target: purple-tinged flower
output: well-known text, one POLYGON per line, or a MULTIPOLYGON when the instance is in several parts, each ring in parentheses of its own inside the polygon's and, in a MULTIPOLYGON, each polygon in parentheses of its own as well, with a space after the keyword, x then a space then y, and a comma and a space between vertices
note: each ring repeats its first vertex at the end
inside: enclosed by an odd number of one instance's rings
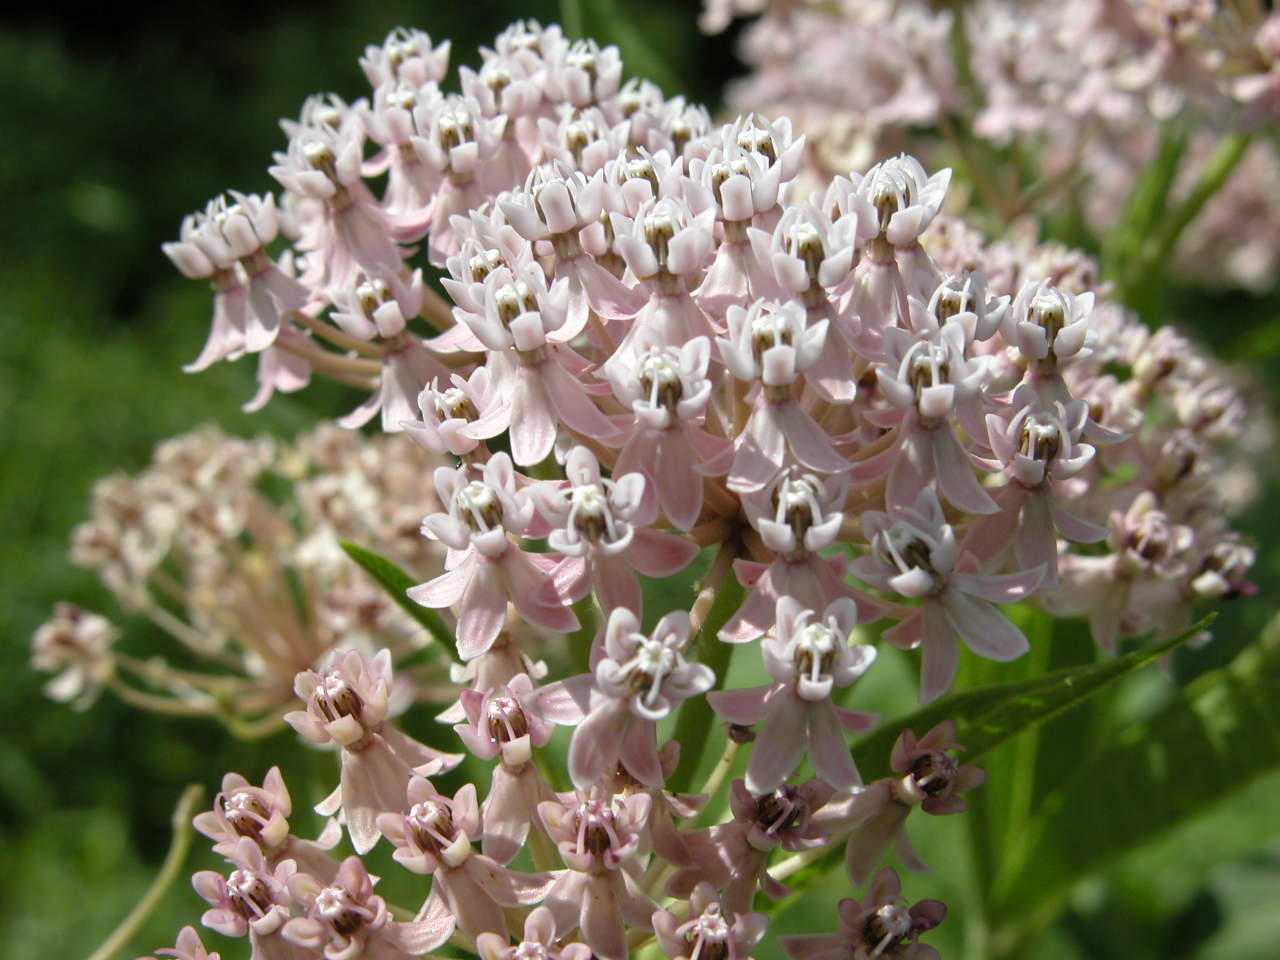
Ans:
POLYGON ((586 447, 576 446, 569 452, 564 464, 567 486, 549 483, 532 488, 531 496, 552 528, 547 538, 549 547, 566 556, 550 584, 565 580, 579 585, 570 595, 583 595, 591 587, 606 614, 619 607, 641 614, 641 590, 634 571, 656 578, 669 576, 688 565, 698 552, 697 544, 647 526, 656 520, 656 502, 644 498, 646 479, 643 473, 614 474, 613 479, 602 479, 597 459, 586 447))
POLYGON ((120 633, 107 619, 69 603, 62 602, 55 605, 52 618, 40 626, 31 639, 31 665, 38 670, 59 673, 44 686, 46 696, 61 702, 71 702, 74 709, 85 709, 95 700, 103 684, 111 678, 115 670, 111 648, 120 633))
POLYGON ((591 792, 540 805, 539 814, 555 842, 568 869, 561 874, 547 894, 544 904, 554 916, 556 929, 567 932, 577 927, 594 955, 605 960, 625 960, 628 956, 624 924, 647 930, 652 929, 651 918, 658 906, 642 891, 630 871, 643 837, 653 801, 644 793, 605 798, 596 787, 591 792))
POLYGON ((1089 322, 1096 298, 1092 292, 1073 294, 1051 284, 1046 279, 1024 283, 1002 323, 1002 333, 1007 342, 1018 349, 1027 361, 1029 380, 1047 405, 1057 400, 1065 403, 1071 399, 1061 378, 1060 369, 1071 361, 1089 355, 1094 341, 1089 322))
POLYGON ((874 725, 877 716, 836 707, 830 699, 835 688, 849 686, 869 668, 876 658, 873 646, 849 642, 858 618, 855 601, 842 597, 829 605, 820 618, 788 596, 778 600, 775 631, 761 643, 764 665, 775 682, 760 687, 708 693, 712 708, 732 724, 747 726, 761 724, 754 741, 745 784, 756 795, 776 790, 796 768, 806 750, 817 775, 838 791, 849 791, 861 786, 862 782, 841 731, 864 732, 874 725))
POLYGON ((575 319, 567 312, 570 289, 566 280, 558 280, 548 288, 540 266, 529 263, 516 274, 500 266, 485 280, 485 311, 483 316, 462 313, 459 317, 490 352, 487 362, 493 391, 508 397, 509 429, 512 457, 520 465, 538 464, 552 452, 559 423, 586 436, 610 442, 618 438, 618 429, 596 407, 577 375, 587 364, 566 345, 581 334, 587 319, 585 311, 575 319))
POLYGON ((1010 408, 1015 414, 1007 421, 998 414, 987 414, 987 427, 991 448, 1009 480, 996 494, 1002 512, 978 523, 965 541, 965 548, 989 564, 996 565, 1011 545, 1018 566, 1024 569, 1039 567, 1045 571, 1044 588, 1051 589, 1058 581, 1058 533, 1075 542, 1094 543, 1106 537, 1106 529, 1076 516, 1061 503, 1072 491, 1068 481, 1086 467, 1094 457, 1095 447, 1081 441, 1089 416, 1087 404, 1079 399, 1044 407, 1033 389, 1024 383, 1015 390, 1010 408))
POLYGON ((824 347, 829 325, 824 319, 810 327, 803 304, 792 301, 781 303, 759 300, 746 309, 735 305, 728 309, 729 339, 716 338, 725 363, 735 378, 752 384, 752 412, 737 440, 728 482, 729 488, 745 494, 763 489, 784 468, 788 454, 804 467, 817 472, 834 473, 848 468, 848 462, 833 450, 831 439, 804 409, 795 393, 796 381, 817 361, 824 347))
POLYGON ((439 81, 447 74, 451 43, 447 40, 433 47, 430 36, 421 30, 398 27, 389 32, 381 45, 367 45, 359 63, 372 88, 396 81, 416 89, 439 81))
POLYGON ((886 868, 877 875, 868 892, 864 906, 854 899, 842 899, 838 907, 842 928, 840 933, 785 936, 779 942, 790 960, 939 960, 940 956, 933 947, 918 942, 919 936, 941 923, 946 913, 946 906, 938 900, 922 900, 908 908, 901 894, 900 880, 891 868, 886 868))
POLYGON ((654 498, 669 522, 681 530, 688 530, 698 521, 704 498, 703 475, 725 472, 731 442, 701 429, 711 391, 707 371, 710 360, 710 340, 701 336, 676 349, 651 345, 611 366, 608 373, 616 398, 633 412, 635 424, 619 454, 614 473, 621 475, 639 473, 645 476, 645 501, 654 498))
POLYGON ((311 338, 288 323, 284 323, 278 332, 276 342, 258 355, 258 365, 255 377, 259 387, 254 396, 241 407, 246 412, 255 412, 263 408, 276 391, 287 394, 299 391, 309 384, 311 376, 311 366, 306 357, 299 355, 296 351, 307 351, 311 346, 311 338))
POLYGON ((506 925, 502 909, 529 905, 540 901, 555 878, 548 873, 527 874, 510 871, 496 861, 472 849, 472 838, 481 835, 481 818, 474 784, 465 784, 452 800, 439 794, 424 777, 412 777, 407 786, 408 812, 379 815, 378 826, 395 848, 393 858, 411 872, 433 876, 430 898, 419 913, 419 917, 441 918, 436 922, 452 927, 454 922, 473 940, 483 933, 505 934, 506 925))
POLYGON ((871 545, 871 555, 850 562, 851 573, 878 589, 921 601, 901 622, 884 633, 884 639, 905 650, 924 645, 920 690, 921 703, 930 702, 948 690, 958 665, 957 637, 976 654, 992 660, 1007 661, 1020 657, 1029 647, 1022 632, 992 605, 1024 599, 1034 591, 1045 573, 1042 568, 1006 575, 981 575, 976 558, 960 551, 953 528, 947 523, 935 492, 924 490, 914 507, 901 510, 896 516, 871 510, 862 515, 862 528, 871 545))
MULTIPOLYGON (((973 341, 986 342, 997 332, 1009 307, 1009 296, 988 298, 986 278, 980 271, 967 269, 960 274, 943 276, 930 296, 927 310, 924 316, 931 326, 940 328, 952 321, 964 328, 966 349, 973 341)), ((913 313, 913 321, 920 315, 913 313)))
POLYGON ((531 679, 523 672, 502 685, 491 687, 484 693, 477 689, 463 691, 460 698, 468 722, 456 725, 454 729, 472 753, 484 760, 500 759, 493 769, 489 790, 482 808, 482 852, 500 863, 509 863, 523 846, 531 824, 537 824, 537 805, 555 798, 532 761, 532 748, 545 746, 552 734, 553 724, 542 717, 532 705, 539 702, 531 679))
POLYGON ((856 212, 859 224, 874 223, 877 234, 871 238, 842 298, 840 315, 856 314, 861 322, 857 330, 850 329, 863 353, 874 358, 880 347, 879 332, 896 325, 904 329, 912 326, 911 296, 927 298, 937 285, 937 272, 918 239, 940 210, 950 182, 951 171, 947 168, 929 177, 916 158, 904 154, 874 166, 864 175, 853 174, 850 178, 836 177, 827 192, 822 206, 830 213, 856 212))
POLYGON ((334 652, 323 674, 308 670, 297 674, 294 690, 307 709, 286 714, 284 720, 306 739, 318 744, 335 743, 341 747, 341 775, 339 788, 316 808, 323 814, 331 814, 341 807, 353 846, 360 854, 369 851, 378 840, 377 813, 398 812, 404 808, 404 785, 415 771, 429 776, 454 767, 462 759, 460 755, 440 753, 412 739, 385 723, 392 677, 390 651, 385 648, 369 661, 355 651, 334 652))
POLYGON ((937 330, 924 330, 915 334, 895 328, 885 329, 882 340, 886 364, 875 368, 880 390, 897 411, 875 417, 878 425, 898 427, 897 441, 884 451, 854 468, 857 479, 868 479, 888 469, 886 500, 891 510, 909 509, 925 489, 935 484, 942 496, 967 513, 990 514, 1000 509, 977 480, 972 460, 956 435, 953 424, 960 424, 971 436, 981 436, 980 394, 988 375, 985 358, 965 356, 968 339, 963 324, 953 319, 937 330))
POLYGON ((690 296, 690 286, 700 275, 715 247, 713 210, 706 210, 695 216, 684 200, 674 197, 645 200, 631 216, 613 212, 609 217, 615 236, 614 244, 647 297, 647 302, 631 322, 630 329, 605 367, 606 371, 617 359, 634 351, 641 335, 645 345, 654 344, 678 349, 694 338, 713 335, 714 330, 709 319, 690 296))
MULTIPOLYGON (((863 175, 853 174, 849 179, 853 193, 874 211, 879 236, 896 248, 909 249, 915 244, 940 210, 950 184, 951 169, 944 169, 930 176, 916 158, 905 153, 875 165, 863 175)), ((844 210, 855 209, 855 204, 846 199, 844 210)))
POLYGON ((530 912, 524 923, 523 939, 512 947, 506 937, 495 934, 482 934, 476 941, 476 949, 481 960, 591 960, 591 950, 586 944, 575 942, 558 945, 556 919, 549 908, 540 906, 530 912))
POLYGON ((305 287, 339 290, 350 284, 358 271, 377 276, 398 276, 403 262, 400 250, 387 228, 386 216, 362 180, 362 134, 352 125, 337 127, 328 124, 299 127, 292 136, 286 153, 275 153, 276 165, 270 168, 271 174, 290 192, 323 204, 323 223, 312 239, 316 245, 308 257, 308 267, 300 281, 305 287))
POLYGON ((772 157, 739 144, 735 129, 742 129, 746 143, 756 142, 746 125, 755 121, 743 116, 734 125, 721 128, 721 142, 704 156, 689 159, 689 175, 684 186, 685 197, 694 213, 714 208, 723 236, 712 263, 693 297, 714 320, 723 321, 729 305, 749 302, 776 293, 776 284, 771 269, 761 265, 753 254, 748 231, 754 225, 775 224, 780 216, 779 201, 781 185, 795 176, 803 144, 803 137, 791 142, 789 130, 779 132, 786 144, 781 157, 771 149, 772 157))
POLYGON ((424 450, 437 455, 448 453, 461 459, 482 462, 488 457, 484 441, 501 434, 510 420, 509 401, 491 388, 487 367, 478 367, 465 379, 457 374, 451 374, 448 388, 438 381, 427 384, 417 398, 422 420, 404 421, 400 425, 424 450))
MULTIPOLYGON (((601 171, 588 178, 579 172, 564 178, 551 178, 540 168, 534 170, 523 191, 507 195, 498 205, 515 231, 529 242, 549 241, 555 254, 554 279, 568 282, 568 313, 571 324, 579 330, 585 326, 589 309, 606 319, 633 317, 648 299, 642 294, 631 290, 583 250, 578 233, 598 220, 614 201, 601 171)), ((616 207, 622 209, 621 196, 616 198, 616 207)))
POLYGON ((423 532, 444 542, 451 550, 444 575, 409 589, 408 596, 416 602, 431 608, 458 607, 457 644, 462 660, 470 660, 484 653, 497 638, 507 620, 507 603, 512 602, 520 613, 538 626, 559 632, 570 632, 579 626, 565 599, 558 602, 544 599, 546 578, 561 559, 553 555, 527 553, 514 544, 507 534, 523 537, 534 519, 534 503, 522 492, 518 492, 511 460, 504 452, 494 455, 483 467, 483 480, 472 479, 468 469, 437 468, 435 479, 440 501, 448 511, 423 518, 423 532))
POLYGON ((616 96, 621 82, 622 62, 617 47, 612 45, 602 48, 592 39, 583 39, 566 46, 554 48, 545 54, 547 74, 544 80, 546 96, 551 100, 565 102, 579 109, 602 103, 616 96))
POLYGON ((1136 635, 1150 628, 1161 604, 1152 604, 1143 597, 1149 592, 1162 593, 1169 583, 1189 575, 1196 538, 1192 528, 1175 522, 1160 506, 1155 494, 1146 489, 1136 496, 1125 513, 1112 511, 1106 543, 1113 553, 1106 556, 1068 556, 1061 566, 1059 586, 1041 599, 1046 609, 1059 616, 1087 615, 1094 640, 1107 654, 1115 654, 1117 637, 1136 635))
POLYGON ((406 283, 395 276, 389 280, 357 274, 349 288, 333 292, 338 309, 330 317, 348 334, 362 341, 379 340, 383 350, 381 358, 382 369, 372 395, 356 409, 337 421, 344 427, 359 428, 380 412, 383 432, 399 432, 404 422, 414 419, 417 398, 427 384, 445 379, 450 373, 419 338, 406 331, 406 319, 417 316, 422 309, 423 281, 421 271, 415 271, 406 283))
POLYGON ((913 809, 919 807, 930 815, 946 815, 965 811, 965 801, 957 794, 979 787, 985 780, 985 773, 978 767, 958 764, 950 751, 965 749, 955 742, 955 722, 943 721, 917 741, 912 731, 904 729, 895 743, 891 755, 891 767, 898 776, 875 781, 863 791, 831 803, 818 814, 817 821, 834 837, 848 836, 846 847, 846 868, 852 884, 860 887, 868 880, 891 846, 896 850, 899 860, 910 869, 922 871, 927 869, 912 849, 905 831, 906 820, 913 809))
POLYGON ((682 869, 672 876, 666 889, 669 895, 684 898, 689 896, 699 883, 708 882, 721 892, 721 910, 733 913, 746 913, 750 908, 757 886, 772 899, 780 899, 789 892, 788 888, 769 874, 765 866, 771 853, 778 846, 789 851, 800 851, 826 843, 828 836, 813 817, 832 797, 833 788, 815 779, 800 785, 786 785, 760 796, 751 793, 742 780, 732 781, 730 803, 734 819, 724 824, 682 835, 698 859, 695 866, 682 869))
POLYGON ((628 144, 628 126, 624 124, 611 124, 602 108, 590 106, 580 110, 562 111, 558 121, 543 117, 538 120, 543 157, 548 166, 577 171, 590 176, 602 171, 608 161, 626 149, 628 144))
POLYGON ((372 880, 358 856, 345 859, 333 881, 326 886, 307 874, 295 874, 289 881, 289 889, 296 903, 305 910, 305 916, 294 917, 285 924, 282 933, 287 940, 311 951, 322 951, 327 960, 402 960, 405 955, 416 956, 426 953, 447 940, 454 924, 440 919, 402 923, 393 921, 385 900, 374 893, 372 880))
MULTIPOLYGON (((178 933, 174 947, 157 949, 155 954, 159 957, 169 957, 175 960, 220 960, 220 955, 216 952, 211 953, 206 950, 195 929, 190 926, 185 926, 178 933)), ((155 958, 147 957, 138 960, 155 960, 155 958)))
POLYGON ((411 140, 420 160, 439 178, 440 186, 431 207, 429 247, 431 263, 441 265, 461 249, 461 238, 454 230, 455 217, 465 218, 473 210, 482 206, 491 195, 511 183, 502 179, 505 173, 527 172, 527 161, 517 146, 504 142, 505 117, 485 117, 479 103, 469 97, 450 94, 418 106, 415 112, 416 125, 424 134, 411 140), (513 148, 523 165, 513 167, 513 148))
POLYGON ((839 557, 824 558, 818 553, 836 542, 843 520, 842 508, 848 488, 848 474, 822 479, 793 466, 779 473, 771 485, 758 495, 743 497, 748 519, 759 533, 764 546, 777 554, 769 565, 744 559, 735 560, 735 571, 740 583, 752 590, 740 608, 717 636, 724 642, 743 643, 764 635, 774 623, 777 601, 784 596, 794 598, 802 609, 823 610, 842 596, 854 599, 862 622, 878 619, 886 610, 885 604, 843 582, 847 562, 839 557))
POLYGON ((294 861, 284 860, 272 870, 268 868, 258 845, 248 838, 242 838, 234 852, 232 861, 236 868, 226 877, 214 871, 198 871, 192 878, 193 889, 212 907, 201 916, 203 925, 227 937, 249 937, 253 956, 265 960, 303 960, 304 954, 292 943, 283 938, 282 933, 294 902, 288 885, 297 875, 294 861))
POLYGON ((273 196, 243 195, 232 191, 230 203, 225 195, 210 201, 204 210, 184 219, 179 242, 163 245, 163 250, 185 275, 194 278, 210 277, 216 292, 214 326, 200 357, 190 367, 193 373, 240 351, 261 352, 273 343, 280 327, 282 312, 301 309, 307 301, 309 292, 266 255, 265 248, 275 240, 279 230, 279 219, 273 196), (241 276, 248 282, 242 287, 241 276))
POLYGON ((669 910, 656 911, 652 919, 656 938, 668 960, 750 960, 751 949, 765 934, 770 920, 766 914, 755 912, 725 914, 715 888, 704 881, 696 886, 690 896, 687 917, 681 917, 669 910))
POLYGON ((710 689, 716 678, 706 665, 685 662, 683 654, 690 640, 689 613, 676 610, 662 617, 649 637, 639 632, 638 617, 626 607, 617 607, 610 616, 604 632, 604 656, 594 667, 595 684, 581 723, 575 729, 568 753, 568 770, 575 785, 583 791, 598 783, 620 763, 628 773, 648 788, 661 787, 664 778, 656 744, 656 727, 682 700, 710 689))
POLYGON ((308 841, 290 835, 287 817, 291 814, 291 799, 278 767, 273 766, 268 772, 261 787, 254 787, 238 773, 226 773, 212 809, 198 814, 191 823, 197 831, 215 841, 211 849, 225 857, 231 857, 243 838, 248 838, 260 847, 272 870, 283 860, 294 860, 298 869, 322 880, 331 879, 339 865, 327 852, 340 839, 341 830, 335 821, 331 821, 317 841, 308 841))
POLYGON ((856 391, 852 357, 857 338, 854 323, 833 309, 828 290, 838 287, 846 281, 857 259, 859 246, 873 234, 867 220, 860 221, 856 212, 846 213, 833 223, 824 212, 812 206, 797 204, 786 209, 771 235, 754 227, 748 230, 755 258, 763 270, 772 272, 778 296, 802 299, 811 326, 825 320, 831 323, 821 351, 807 372, 807 380, 825 401, 836 403, 851 403, 856 391))

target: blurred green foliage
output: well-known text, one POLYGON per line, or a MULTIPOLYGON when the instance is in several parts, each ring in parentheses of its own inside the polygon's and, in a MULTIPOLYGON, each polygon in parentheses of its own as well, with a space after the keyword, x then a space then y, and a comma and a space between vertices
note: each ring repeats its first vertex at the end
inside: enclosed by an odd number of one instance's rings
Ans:
MULTIPOLYGON (((247 362, 188 378, 179 367, 197 353, 207 330, 209 294, 176 274, 158 250, 185 214, 222 189, 267 190, 270 153, 284 144, 274 119, 295 115, 305 95, 325 89, 352 96, 364 88, 356 56, 397 24, 414 25, 454 42, 454 62, 476 62, 474 49, 519 15, 558 20, 555 3, 420 4, 319 1, 184 7, 181 22, 143 7, 119 7, 102 23, 47 5, 0 25, 0 126, 9 139, 0 161, 0 544, 0 711, 12 733, 0 742, 0 841, 7 877, 0 889, 0 954, 8 960, 86 957, 145 890, 169 843, 169 814, 185 783, 203 782, 211 794, 223 770, 256 777, 280 762, 295 793, 296 827, 309 830, 307 802, 327 792, 332 759, 299 747, 290 732, 252 745, 233 741, 207 723, 149 717, 105 698, 84 714, 47 702, 26 663, 28 638, 58 599, 117 615, 103 588, 64 559, 69 530, 86 515, 89 486, 105 472, 140 469, 156 441, 212 420, 231 432, 291 434, 352 404, 340 391, 312 388, 301 397, 277 397, 263 414, 248 418, 238 407, 254 390, 247 362)), ((1039 958, 1273 958, 1279 937, 1280 849, 1275 814, 1280 774, 1273 771, 1069 893, 1065 918, 1027 955, 1039 958)), ((993 786, 965 817, 912 819, 911 833, 937 873, 903 878, 908 896, 947 899, 953 916, 929 937, 947 958, 985 956, 973 932, 1002 918, 984 918, 970 850, 999 851, 1009 828, 985 806, 1009 803, 993 786)), ((572 4, 592 29, 614 31, 625 52, 652 57, 694 98, 714 104, 733 67, 728 39, 699 37, 694 0, 591 3, 572 4)), ((1056 784, 1107 714, 1141 720, 1171 698, 1171 684, 1149 670, 1103 707, 1067 715, 1044 729, 1037 754, 1015 740, 990 758, 993 781, 1043 788, 1056 784)), ((1280 368, 1277 299, 1174 288, 1165 300, 1170 314, 1266 385, 1280 368)), ((1268 490, 1240 525, 1259 539, 1258 598, 1224 609, 1213 644, 1174 659, 1176 685, 1223 665, 1261 631, 1275 606, 1268 599, 1280 579, 1280 541, 1268 516, 1278 473, 1265 463, 1268 490)), ((858 689, 858 705, 896 718, 912 711, 913 659, 890 649, 858 689)), ((169 945, 178 926, 197 922, 203 904, 180 882, 121 956, 169 945)), ((834 901, 849 893, 839 873, 776 922, 779 933, 834 929, 834 901)), ((1087 661, 1093 650, 1078 631, 1055 636, 1040 669, 1087 661)), ((1016 680, 1026 665, 969 665, 966 683, 1016 680)), ((125 621, 130 649, 146 652, 162 644, 145 623, 125 621)), ((414 900, 416 880, 385 868, 390 899, 414 900)), ((211 934, 226 960, 245 954, 211 934)), ((190 868, 218 865, 202 850, 190 868)), ((735 678, 753 669, 737 656, 735 678)), ((432 722, 413 715, 409 732, 432 722)))

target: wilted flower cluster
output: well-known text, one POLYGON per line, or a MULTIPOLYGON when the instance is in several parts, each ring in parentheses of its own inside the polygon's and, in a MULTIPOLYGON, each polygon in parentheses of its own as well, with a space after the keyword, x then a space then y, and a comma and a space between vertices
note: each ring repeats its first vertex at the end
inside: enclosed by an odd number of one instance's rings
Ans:
MULTIPOLYGON (((1097 292, 1092 263, 1071 252, 989 245, 941 212, 952 178, 904 154, 832 177, 809 195, 795 187, 806 143, 787 122, 746 115, 726 124, 642 81, 624 81, 617 51, 526 22, 504 31, 452 94, 441 89, 450 49, 400 29, 361 59, 373 92, 351 104, 331 95, 308 100, 272 170, 283 196, 220 198, 186 221, 168 254, 185 274, 212 282, 215 305, 211 337, 194 367, 256 353, 261 400, 324 375, 363 394, 345 423, 405 432, 435 458, 432 473, 394 437, 294 472, 297 499, 330 560, 334 535, 370 543, 419 575, 408 596, 452 627, 459 661, 443 719, 459 735, 452 753, 413 740, 393 724, 395 642, 350 616, 289 655, 299 708, 282 720, 341 757, 336 787, 315 809, 333 820, 316 842, 290 832, 291 800, 277 769, 259 787, 233 773, 197 826, 229 861, 229 873, 196 875, 209 929, 249 939, 257 960, 418 956, 448 942, 488 958, 544 956, 621 960, 652 939, 669 958, 747 957, 769 922, 753 905, 788 893, 783 881, 820 849, 844 845, 850 882, 863 893, 840 906, 841 933, 782 940, 791 957, 936 957, 919 939, 944 918, 940 902, 905 903, 885 853, 920 868, 905 831, 909 813, 956 814, 984 774, 957 761, 954 723, 897 733, 889 775, 865 784, 849 743, 878 722, 848 690, 875 662, 871 623, 888 644, 921 653, 920 700, 934 701, 951 687, 963 650, 999 662, 1021 657, 1029 643, 1001 606, 1022 600, 1089 615, 1098 644, 1185 628, 1196 602, 1245 592, 1252 553, 1228 527, 1213 487, 1221 441, 1238 430, 1243 403, 1188 342, 1166 331, 1151 334, 1097 292), (389 905, 360 857, 385 839, 402 868, 432 878, 417 903, 389 905), (711 566, 687 602, 645 585, 678 577, 705 551, 711 566), (759 666, 760 686, 726 690, 726 654, 759 666), (490 768, 449 795, 432 779, 464 762, 490 768), (564 776, 548 762, 554 727, 569 727, 564 776), (697 777, 707 741, 726 745, 707 782, 697 777), (670 722, 702 717, 691 736, 667 741, 670 722), (421 543, 405 545, 403 515, 421 516, 421 543), (356 854, 331 854, 344 831, 356 854)), ((207 557, 217 570, 198 633, 226 645, 217 623, 293 568, 318 609, 356 582, 311 578, 304 547, 254 485, 272 453, 183 456, 180 443, 164 459, 195 466, 158 482, 182 493, 169 524, 101 509, 109 543, 97 555, 141 608, 178 548, 189 609, 207 557), (232 479, 199 484, 224 459, 232 479)), ((204 950, 187 930, 176 949, 197 957, 204 950)), ((263 656, 238 633, 246 670, 263 656)))
POLYGON ((855 0, 843 3, 707 0, 704 28, 719 30, 735 15, 764 14, 746 30, 741 51, 755 72, 734 86, 730 99, 736 109, 788 115, 810 137, 807 161, 822 179, 901 148, 932 157, 944 146, 992 179, 973 184, 1005 221, 1028 211, 1076 210, 1100 236, 1113 226, 1140 174, 1153 162, 1187 156, 1170 200, 1185 200, 1224 134, 1239 132, 1240 165, 1230 188, 1211 200, 1204 225, 1193 225, 1178 266, 1210 284, 1266 288, 1278 265, 1273 239, 1280 220, 1280 155, 1266 138, 1242 139, 1280 119, 1280 13, 1259 2, 1217 3, 1205 0, 986 0, 945 5, 921 0, 855 0), (1034 175, 1002 159, 1000 151, 1015 141, 1034 175))
MULTIPOLYGON (((112 646, 119 632, 102 617, 63 603, 34 637, 32 659, 38 669, 61 672, 48 689, 49 695, 87 707, 103 684, 127 701, 156 712, 218 717, 241 733, 279 729, 282 709, 291 702, 295 674, 318 664, 335 646, 355 647, 371 654, 384 647, 403 658, 422 646, 422 629, 344 555, 339 540, 376 544, 397 562, 411 567, 440 562, 441 548, 418 535, 421 509, 436 496, 424 468, 433 461, 403 437, 366 437, 326 424, 290 443, 236 438, 210 426, 160 444, 149 467, 135 475, 113 474, 94 485, 91 516, 72 535, 71 559, 98 574, 127 615, 145 617, 186 651, 208 664, 206 672, 179 668, 156 656, 134 656, 112 646)), ((450 696, 445 673, 418 675, 417 698, 437 701, 450 696)))

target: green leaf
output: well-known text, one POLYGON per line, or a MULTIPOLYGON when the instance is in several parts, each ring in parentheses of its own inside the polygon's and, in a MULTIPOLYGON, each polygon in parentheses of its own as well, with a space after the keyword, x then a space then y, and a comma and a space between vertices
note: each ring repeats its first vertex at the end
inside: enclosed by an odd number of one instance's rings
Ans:
POLYGON ((1194 680, 1149 720, 1124 729, 1113 741, 1084 761, 1068 781, 1042 800, 1019 858, 1007 862, 994 891, 997 915, 1025 918, 1041 905, 1062 898, 1077 881, 1205 811, 1263 773, 1280 768, 1280 623, 1279 619, 1228 665, 1194 680))
MULTIPOLYGON (((1017 735, 1063 713, 1136 670, 1171 651, 1208 626, 1216 615, 1210 614, 1182 634, 1101 663, 1065 668, 1029 680, 978 687, 951 695, 892 723, 884 724, 853 747, 853 756, 860 772, 867 781, 891 775, 890 756, 893 745, 903 729, 910 729, 921 737, 937 724, 949 719, 956 723, 958 741, 967 747, 963 760, 972 763, 1017 735)), ((842 857, 839 844, 797 874, 791 888, 799 890, 812 883, 842 857)))
POLYGON ((445 652, 455 661, 460 662, 453 633, 434 610, 421 606, 408 598, 406 591, 415 585, 415 580, 391 560, 348 541, 338 541, 344 552, 379 584, 395 602, 431 635, 445 652))
POLYGON ((889 757, 894 743, 903 729, 910 729, 920 736, 945 719, 956 721, 958 741, 967 747, 963 760, 971 763, 1018 734, 1064 712, 1146 664, 1168 653, 1208 626, 1215 617, 1211 614, 1179 635, 1100 663, 1065 668, 1023 681, 979 687, 949 696, 891 724, 883 724, 853 748, 854 757, 864 777, 875 778, 890 775, 889 757))

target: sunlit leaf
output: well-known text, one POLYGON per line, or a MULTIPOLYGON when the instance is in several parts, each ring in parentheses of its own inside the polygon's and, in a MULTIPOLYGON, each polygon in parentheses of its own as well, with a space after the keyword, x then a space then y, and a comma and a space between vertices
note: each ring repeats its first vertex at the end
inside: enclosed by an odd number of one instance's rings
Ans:
POLYGON ((1280 766, 1280 621, 1227 666, 1196 679, 1148 721, 1127 727, 1078 768, 1069 780, 1041 801, 1020 857, 1006 863, 993 892, 999 916, 1017 916, 1046 901, 1065 894, 1075 882, 1203 812, 1255 778, 1280 766))
POLYGON ((348 541, 339 541, 340 546, 346 554, 373 578, 402 609, 427 631, 445 652, 456 661, 460 662, 453 633, 434 610, 421 606, 408 598, 406 591, 415 584, 415 580, 391 560, 348 541))

